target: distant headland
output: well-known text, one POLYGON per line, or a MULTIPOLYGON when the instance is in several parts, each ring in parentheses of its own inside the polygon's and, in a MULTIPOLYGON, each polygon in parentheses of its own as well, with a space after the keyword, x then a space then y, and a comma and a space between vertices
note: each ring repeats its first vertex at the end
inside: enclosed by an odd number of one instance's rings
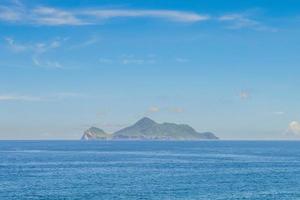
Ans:
POLYGON ((208 140, 215 139, 213 140, 220 139, 216 135, 210 132, 204 132, 200 133, 196 131, 188 125, 183 124, 167 123, 158 123, 147 117, 144 117, 131 126, 122 129, 112 134, 107 133, 100 128, 92 127, 86 130, 80 140, 208 140))

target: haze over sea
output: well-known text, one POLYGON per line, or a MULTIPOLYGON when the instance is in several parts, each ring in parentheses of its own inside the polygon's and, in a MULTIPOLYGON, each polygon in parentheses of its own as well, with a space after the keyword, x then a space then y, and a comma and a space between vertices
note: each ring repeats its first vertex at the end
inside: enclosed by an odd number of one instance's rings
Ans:
POLYGON ((55 200, 100 199, 104 200, 123 199, 183 200, 216 199, 220 200, 247 199, 263 200, 274 199, 300 199, 300 142, 296 141, 209 141, 193 142, 155 141, 24 141, 0 141, 0 199, 7 200, 47 199, 55 200))

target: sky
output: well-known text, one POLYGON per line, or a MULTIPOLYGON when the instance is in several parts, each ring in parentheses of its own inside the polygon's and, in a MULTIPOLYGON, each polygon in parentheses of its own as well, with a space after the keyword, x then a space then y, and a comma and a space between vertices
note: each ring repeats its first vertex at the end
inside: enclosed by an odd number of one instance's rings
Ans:
POLYGON ((85 129, 95 125, 110 133, 132 124, 139 119, 146 116, 158 122, 169 122, 188 124, 200 132, 207 131, 213 132, 222 139, 300 139, 300 77, 300 36, 300 0, 275 1, 271 0, 151 0, 144 1, 138 0, 107 1, 77 0, 62 1, 58 0, 0 0, 0 139, 79 139, 85 129))

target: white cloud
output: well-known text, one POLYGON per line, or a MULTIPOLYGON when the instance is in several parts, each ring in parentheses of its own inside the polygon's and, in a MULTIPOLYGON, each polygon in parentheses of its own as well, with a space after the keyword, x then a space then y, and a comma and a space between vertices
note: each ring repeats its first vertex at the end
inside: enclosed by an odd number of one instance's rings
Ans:
POLYGON ((33 9, 25 7, 24 5, 13 4, 9 6, 0 6, 0 21, 28 24, 45 25, 50 26, 54 26, 69 25, 76 26, 96 24, 102 24, 106 20, 114 18, 154 18, 167 20, 171 21, 184 23, 191 22, 196 22, 208 20, 210 17, 206 15, 202 15, 197 13, 184 11, 170 10, 155 10, 147 9, 149 10, 135 9, 85 9, 69 10, 50 7, 42 6, 33 8, 33 9))
POLYGON ((32 15, 31 19, 32 23, 34 23, 42 25, 84 25, 89 23, 87 22, 86 22, 76 17, 74 13, 67 11, 49 7, 39 7, 32 10, 33 15, 32 15))
POLYGON ((292 121, 289 125, 287 131, 286 130, 287 135, 294 136, 300 136, 300 122, 296 121, 292 121))
POLYGON ((66 41, 68 39, 66 38, 56 38, 50 41, 46 42, 45 41, 39 42, 34 42, 36 43, 30 42, 25 43, 17 42, 16 42, 14 38, 8 37, 4 38, 8 46, 12 51, 16 52, 29 51, 35 54, 41 54, 46 52, 52 49, 55 49, 60 47, 62 42, 66 41))
POLYGON ((282 111, 276 111, 272 113, 275 115, 284 115, 286 113, 282 111))
POLYGON ((184 63, 189 62, 189 59, 185 58, 179 58, 181 57, 175 59, 176 62, 184 63))
POLYGON ((250 92, 248 91, 241 91, 239 94, 240 99, 243 100, 248 100, 251 96, 250 92))
POLYGON ((37 66, 41 66, 42 65, 38 59, 34 57, 32 59, 33 63, 37 66))
POLYGON ((169 112, 174 113, 183 113, 184 111, 184 109, 179 107, 173 107, 175 108, 171 108, 170 107, 169 112))
POLYGON ((19 0, 10 0, 10 2, 14 5, 19 7, 23 7, 24 6, 22 2, 19 0))
POLYGON ((13 52, 15 53, 28 52, 32 54, 32 61, 35 66, 49 68, 62 68, 62 64, 60 62, 53 60, 46 59, 41 56, 51 50, 61 47, 62 43, 63 42, 67 40, 67 38, 56 38, 50 41, 36 42, 30 42, 24 43, 16 42, 13 38, 9 37, 6 37, 5 40, 9 49, 13 52))
POLYGON ((127 64, 144 64, 146 61, 143 59, 134 59, 126 58, 122 60, 121 63, 126 65, 127 64))
POLYGON ((80 48, 96 44, 100 41, 99 37, 95 36, 91 36, 91 37, 79 44, 75 45, 72 47, 70 48, 80 48))
POLYGON ((24 5, 15 3, 10 5, 0 6, 0 21, 11 22, 25 24, 46 25, 50 26, 55 25, 84 25, 88 23, 80 19, 72 12, 60 9, 53 8, 49 7, 38 7, 31 9, 25 7, 24 5))
POLYGON ((17 44, 13 38, 7 37, 3 39, 7 42, 7 43, 10 49, 15 52, 20 52, 28 50, 29 48, 28 46, 20 44, 17 44))
POLYGON ((83 43, 82 44, 83 46, 87 46, 95 44, 99 42, 99 38, 97 37, 92 37, 83 43))
POLYGON ((58 92, 60 93, 56 93, 48 96, 50 97, 48 98, 58 99, 73 98, 85 97, 87 96, 81 93, 71 92, 58 92))
POLYGON ((220 21, 224 21, 231 22, 230 28, 237 29, 247 27, 253 27, 259 25, 259 22, 256 21, 248 18, 245 16, 241 14, 230 14, 228 15, 224 15, 219 18, 220 21))
POLYGON ((51 48, 56 48, 60 47, 61 44, 60 41, 56 40, 54 40, 50 45, 51 48))
POLYGON ((256 18, 254 14, 250 12, 225 14, 218 17, 216 17, 189 11, 171 10, 149 9, 96 9, 92 8, 72 9, 67 9, 42 6, 30 8, 18 3, 14 3, 10 5, 0 5, 0 21, 11 23, 18 23, 30 25, 59 26, 70 26, 99 25, 108 20, 118 18, 155 18, 155 19, 171 21, 181 23, 193 23, 215 19, 220 22, 228 24, 228 29, 239 29, 246 28, 259 31, 271 31, 275 33, 276 29, 265 25, 260 21, 255 19, 256 18))
POLYGON ((3 101, 54 101, 61 100, 69 98, 78 98, 85 97, 85 95, 80 93, 68 92, 57 92, 59 93, 55 93, 44 95, 27 95, 9 94, 0 94, 0 102, 3 101))
POLYGON ((250 18, 249 14, 233 13, 235 14, 227 14, 219 17, 218 20, 221 22, 229 23, 227 27, 230 29, 241 29, 246 28, 255 30, 260 31, 269 31, 273 32, 278 31, 274 28, 272 28, 265 25, 259 21, 254 19, 250 18))
POLYGON ((156 106, 152 106, 148 108, 147 113, 156 113, 160 112, 169 113, 177 114, 182 113, 185 111, 183 108, 179 107, 161 107, 163 108, 156 106))
POLYGON ((171 10, 149 9, 96 9, 92 8, 72 9, 57 8, 44 6, 34 7, 33 8, 27 7, 18 1, 5 5, 0 5, 0 21, 11 23, 18 23, 30 25, 61 26, 69 25, 74 26, 92 25, 101 24, 108 20, 118 18, 153 18, 181 23, 193 23, 215 19, 220 22, 228 24, 227 28, 234 29, 238 29, 247 28, 259 31, 270 31, 274 32, 277 31, 275 28, 269 27, 264 24, 255 18, 257 18, 253 13, 248 11, 241 13, 237 13, 225 14, 218 17, 216 16, 211 16, 190 11, 171 10))
POLYGON ((209 19, 209 16, 205 15, 201 15, 196 13, 179 11, 171 10, 143 10, 131 9, 133 10, 125 9, 110 9, 108 10, 87 10, 82 12, 82 14, 93 16, 97 18, 102 20, 114 18, 129 17, 133 18, 144 17, 148 17, 164 19, 180 22, 195 22, 207 20, 209 19))
POLYGON ((160 108, 156 106, 151 106, 153 107, 148 108, 148 112, 151 113, 155 113, 160 112, 160 108))
POLYGON ((101 58, 100 57, 99 62, 105 64, 109 64, 113 63, 113 60, 105 58, 101 58))
POLYGON ((45 60, 45 66, 49 68, 63 68, 62 64, 57 61, 51 61, 47 60, 46 62, 45 60))
POLYGON ((144 64, 152 64, 156 63, 156 60, 151 57, 149 59, 149 55, 147 58, 138 58, 133 55, 123 55, 122 54, 120 63, 125 65, 130 64, 139 64, 137 65, 144 64))
POLYGON ((42 98, 34 96, 18 95, 11 95, 7 94, 9 95, 0 95, 0 101, 40 101, 41 99, 42 98))
POLYGON ((137 57, 133 55, 128 55, 124 54, 120 56, 121 57, 111 59, 105 58, 99 58, 99 63, 105 64, 120 63, 118 64, 129 65, 137 65, 148 64, 152 64, 156 63, 155 57, 153 56, 137 57))
POLYGON ((0 21, 16 22, 17 21, 21 19, 23 14, 21 10, 13 9, 9 7, 4 6, 0 6, 0 21))
POLYGON ((34 57, 32 57, 32 61, 35 66, 46 68, 56 68, 58 69, 63 68, 63 65, 59 62, 58 61, 44 60, 40 58, 34 57))

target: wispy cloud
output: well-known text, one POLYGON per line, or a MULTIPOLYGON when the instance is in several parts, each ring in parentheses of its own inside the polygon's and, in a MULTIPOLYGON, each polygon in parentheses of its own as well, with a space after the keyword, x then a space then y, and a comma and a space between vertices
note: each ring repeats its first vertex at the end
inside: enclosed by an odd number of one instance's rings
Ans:
POLYGON ((7 37, 3 39, 7 42, 7 43, 10 49, 14 52, 20 52, 28 50, 29 47, 25 45, 19 44, 17 44, 13 38, 7 37))
POLYGON ((172 113, 183 113, 185 110, 183 108, 179 107, 171 107, 173 108, 169 108, 168 111, 172 113))
POLYGON ((27 7, 20 3, 12 3, 9 5, 0 5, 0 21, 10 23, 14 23, 30 25, 53 26, 78 26, 97 25, 101 25, 108 20, 122 18, 132 19, 141 18, 149 18, 180 23, 193 23, 205 21, 212 21, 216 20, 224 24, 228 24, 225 26, 230 29, 250 29, 258 31, 267 31, 276 32, 278 29, 265 25, 260 19, 259 21, 255 11, 247 11, 239 13, 234 13, 224 14, 220 16, 215 16, 207 14, 202 14, 192 11, 188 11, 161 9, 130 9, 126 8, 118 9, 106 9, 84 8, 71 9, 52 7, 45 6, 27 7))
POLYGON ((155 113, 160 112, 160 108, 156 106, 152 106, 148 108, 147 112, 150 113, 155 113))
POLYGON ((256 15, 256 11, 247 11, 239 13, 234 13, 224 14, 220 16, 215 16, 207 14, 201 14, 196 12, 190 11, 159 9, 130 9, 126 8, 118 9, 106 9, 84 8, 70 9, 45 6, 37 6, 29 7, 17 1, 13 1, 9 4, 0 5, 0 21, 11 23, 16 23, 30 25, 55 26, 76 26, 97 25, 101 25, 105 22, 112 19, 123 18, 133 19, 140 18, 149 18, 180 23, 193 23, 211 20, 212 21, 216 20, 223 23, 227 24, 227 28, 232 29, 250 29, 260 31, 277 31, 277 29, 268 26, 261 22, 256 15))
POLYGON ((87 23, 82 20, 78 18, 74 13, 66 10, 49 7, 41 6, 30 8, 26 7, 22 2, 15 0, 14 1, 10 1, 4 5, 0 5, 0 21, 3 21, 12 23, 16 23, 36 25, 50 25, 48 26, 55 25, 84 25, 87 23))
POLYGON ((98 19, 102 20, 114 18, 125 18, 123 17, 131 18, 146 17, 163 19, 180 22, 196 22, 208 20, 210 17, 206 15, 201 15, 196 13, 172 10, 148 10, 126 9, 109 9, 107 10, 87 10, 82 12, 82 14, 96 17, 98 19))
POLYGON ((19 95, 15 95, 7 94, 1 95, 0 93, 0 101, 38 101, 43 100, 39 97, 35 96, 19 95))
POLYGON ((22 2, 21 1, 23 0, 10 0, 11 3, 16 6, 23 7, 24 6, 22 2))
POLYGON ((184 108, 178 107, 168 107, 168 106, 166 107, 152 106, 148 108, 146 113, 156 113, 161 112, 175 114, 183 113, 185 111, 184 108))
POLYGON ((99 62, 103 64, 109 64, 113 63, 113 60, 112 59, 104 58, 99 58, 99 62))
POLYGON ((16 0, 12 0, 8 1, 3 3, 5 4, 0 4, 0 21, 5 21, 10 22, 12 23, 17 22, 23 18, 25 14, 24 6, 20 1, 16 0))
POLYGON ((276 111, 272 113, 275 115, 284 115, 286 113, 282 111, 276 111))
POLYGON ((48 7, 39 7, 32 10, 32 15, 30 19, 29 18, 30 23, 38 24, 43 25, 85 25, 90 23, 77 17, 75 13, 73 13, 70 11, 65 11, 65 10, 48 7))
POLYGON ((58 99, 73 98, 80 98, 87 97, 87 95, 81 93, 73 92, 57 92, 59 93, 55 93, 51 95, 48 95, 48 98, 51 99, 51 98, 54 99, 58 99))
POLYGON ((133 55, 124 54, 119 57, 111 59, 112 58, 99 58, 99 63, 106 64, 113 64, 113 63, 125 65, 137 65, 148 64, 152 64, 156 63, 156 60, 154 56, 150 56, 138 57, 134 55, 133 55))
MULTIPOLYGON (((161 61, 156 55, 150 54, 143 56, 138 56, 131 54, 123 54, 122 56, 110 58, 102 57, 98 59, 99 63, 104 64, 113 64, 132 65, 136 65, 151 64, 155 64, 161 61)), ((179 57, 169 60, 172 62, 184 63, 188 63, 190 60, 187 58, 179 57)))
POLYGON ((229 15, 224 15, 219 18, 220 21, 229 22, 231 23, 229 27, 235 29, 237 29, 247 27, 253 27, 259 25, 259 22, 258 22, 247 17, 241 14, 227 14, 229 15))
POLYGON ((120 63, 125 65, 130 64, 152 64, 156 63, 156 61, 152 56, 148 56, 144 58, 139 58, 133 55, 122 55, 121 58, 120 63))
POLYGON ((8 6, 6 5, 0 5, 0 21, 37 25, 56 26, 68 25, 75 26, 89 25, 102 24, 104 21, 115 18, 154 18, 171 21, 183 23, 187 23, 204 21, 210 18, 208 15, 204 15, 192 12, 184 11, 173 10, 131 9, 93 9, 89 8, 83 9, 78 9, 74 10, 42 6, 35 7, 33 8, 29 8, 23 5, 14 3, 14 4, 8 6))
POLYGON ((4 6, 0 6, 0 21, 15 22, 20 20, 22 16, 23 15, 22 10, 16 9, 12 9, 9 7, 4 6))
POLYGON ((84 46, 87 46, 95 44, 99 42, 99 38, 95 36, 94 36, 90 38, 81 44, 84 46))
POLYGON ((48 68, 54 68, 58 69, 63 68, 63 66, 60 62, 56 61, 46 60, 36 57, 32 57, 32 62, 33 62, 35 66, 39 67, 48 68))
POLYGON ((42 56, 43 55, 49 51, 61 47, 62 43, 68 39, 66 38, 56 38, 50 41, 35 42, 31 42, 23 43, 15 41, 16 40, 11 37, 7 37, 4 39, 6 42, 8 47, 11 51, 15 53, 19 53, 26 52, 32 54, 32 61, 35 66, 49 68, 62 68, 62 64, 59 62, 55 60, 47 59, 42 56))
POLYGON ((181 63, 185 63, 191 61, 189 59, 185 58, 177 57, 179 58, 175 58, 175 61, 181 63))
POLYGON ((14 38, 10 37, 3 38, 6 42, 9 48, 14 52, 20 52, 27 51, 36 54, 41 54, 46 52, 52 49, 55 49, 61 46, 61 43, 66 40, 68 39, 66 38, 56 38, 50 41, 34 42, 29 42, 25 43, 17 42, 14 38))
POLYGON ((121 63, 126 65, 129 64, 143 64, 149 61, 146 61, 148 60, 133 58, 124 58, 121 62, 121 63))
POLYGON ((277 29, 270 27, 269 27, 265 25, 261 22, 257 20, 253 19, 249 13, 235 13, 233 14, 226 14, 219 17, 218 19, 220 22, 227 23, 227 28, 232 29, 251 29, 259 31, 269 31, 273 32, 277 31, 277 29))
POLYGON ((0 102, 3 101, 52 101, 61 100, 69 98, 79 98, 87 96, 85 95, 80 93, 68 92, 58 92, 60 93, 56 93, 44 95, 28 95, 10 94, 0 94, 0 102))
POLYGON ((251 96, 250 92, 245 90, 243 90, 239 92, 239 96, 241 100, 248 100, 251 96))

